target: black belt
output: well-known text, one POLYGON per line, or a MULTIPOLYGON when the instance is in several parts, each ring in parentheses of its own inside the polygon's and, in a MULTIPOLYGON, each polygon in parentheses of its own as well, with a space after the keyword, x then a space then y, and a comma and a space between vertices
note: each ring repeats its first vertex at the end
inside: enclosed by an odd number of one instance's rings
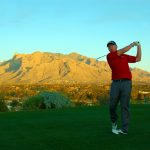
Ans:
POLYGON ((131 80, 127 78, 124 78, 120 79, 116 79, 112 81, 118 82, 121 81, 119 82, 125 81, 129 81, 131 80))

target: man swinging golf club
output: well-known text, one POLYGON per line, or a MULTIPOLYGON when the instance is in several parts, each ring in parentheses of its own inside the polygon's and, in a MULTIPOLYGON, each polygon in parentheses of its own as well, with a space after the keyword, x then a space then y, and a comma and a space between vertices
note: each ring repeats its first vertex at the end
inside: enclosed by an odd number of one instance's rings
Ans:
POLYGON ((134 63, 140 61, 141 61, 141 46, 139 42, 134 42, 127 46, 121 49, 117 50, 117 44, 113 41, 109 41, 107 44, 108 49, 110 52, 111 53, 107 54, 107 60, 110 67, 112 71, 112 80, 110 92, 110 107, 109 105, 110 116, 112 124, 112 133, 117 134, 126 134, 128 133, 129 117, 129 105, 130 97, 132 86, 132 75, 130 71, 128 63, 134 63), (122 124, 122 128, 121 129, 117 129, 117 122, 118 116, 116 112, 117 106, 119 101, 120 101, 121 113, 122 124), (136 56, 132 56, 125 54, 123 54, 130 50, 130 49, 135 46, 137 46, 137 54, 136 56))

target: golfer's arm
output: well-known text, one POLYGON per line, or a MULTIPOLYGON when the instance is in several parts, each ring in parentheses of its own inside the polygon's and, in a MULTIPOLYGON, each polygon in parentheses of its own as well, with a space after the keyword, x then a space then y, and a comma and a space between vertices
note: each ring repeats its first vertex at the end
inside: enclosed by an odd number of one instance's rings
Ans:
POLYGON ((141 54, 142 56, 141 49, 141 45, 139 45, 138 47, 137 45, 137 49, 136 62, 142 61, 141 60, 141 54))
POLYGON ((117 51, 117 55, 119 56, 125 53, 131 49, 134 45, 134 43, 131 43, 131 44, 117 51))

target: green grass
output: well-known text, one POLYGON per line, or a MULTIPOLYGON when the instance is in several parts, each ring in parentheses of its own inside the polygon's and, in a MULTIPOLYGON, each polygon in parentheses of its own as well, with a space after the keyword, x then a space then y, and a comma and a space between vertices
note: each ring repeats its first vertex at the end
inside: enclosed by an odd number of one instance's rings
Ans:
POLYGON ((111 129, 108 110, 108 106, 94 107, 82 107, 51 110, 47 111, 41 111, 19 112, 0 113, 0 150, 150 150, 150 105, 131 105, 131 118, 129 134, 127 135, 114 135, 110 132, 111 129))

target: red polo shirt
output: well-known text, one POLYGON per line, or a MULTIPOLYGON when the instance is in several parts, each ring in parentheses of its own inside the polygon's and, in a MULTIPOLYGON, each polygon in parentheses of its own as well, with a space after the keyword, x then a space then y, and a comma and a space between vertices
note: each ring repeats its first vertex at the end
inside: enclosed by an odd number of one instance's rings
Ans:
POLYGON ((134 63, 136 62, 136 58, 135 56, 131 56, 129 55, 123 54, 119 56, 117 55, 117 51, 113 52, 110 52, 107 56, 107 60, 110 67, 112 71, 112 80, 120 79, 125 78, 127 78, 131 80, 132 78, 132 76, 128 63, 134 63))

